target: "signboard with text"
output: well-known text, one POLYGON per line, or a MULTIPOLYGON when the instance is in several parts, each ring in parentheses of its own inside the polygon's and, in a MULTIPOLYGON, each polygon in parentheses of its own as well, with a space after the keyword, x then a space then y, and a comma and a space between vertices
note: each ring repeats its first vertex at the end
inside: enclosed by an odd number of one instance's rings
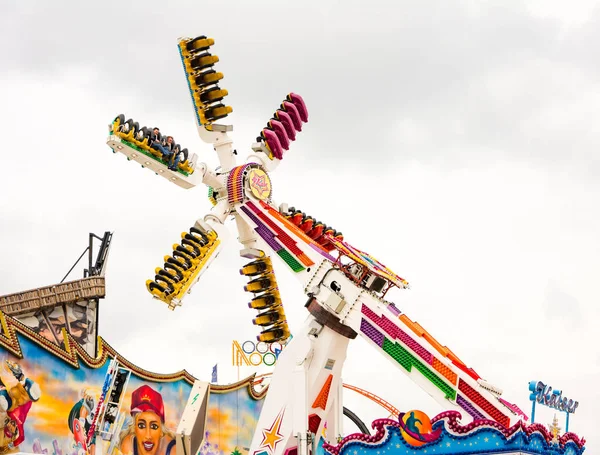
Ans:
POLYGON ((529 389, 532 393, 530 395, 530 400, 557 410, 569 413, 574 413, 579 404, 578 402, 563 396, 561 390, 554 390, 551 386, 547 385, 540 381, 531 381, 529 384, 529 389))

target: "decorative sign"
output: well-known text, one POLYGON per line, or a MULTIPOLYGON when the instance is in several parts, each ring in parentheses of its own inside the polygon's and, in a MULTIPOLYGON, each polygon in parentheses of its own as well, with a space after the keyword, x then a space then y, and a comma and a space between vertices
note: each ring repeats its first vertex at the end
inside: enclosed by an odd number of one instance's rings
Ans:
POLYGON ((271 196, 271 192, 272 188, 270 179, 266 172, 259 168, 252 168, 248 174, 247 179, 248 185, 249 183, 250 190, 255 197, 260 200, 266 200, 271 196))
POLYGON ((268 344, 264 342, 255 342, 248 340, 240 344, 239 342, 234 340, 232 343, 232 362, 233 366, 258 366, 263 364, 267 366, 273 366, 276 362, 278 357, 284 347, 285 346, 278 342, 268 344))
POLYGON ((558 390, 554 390, 551 386, 547 385, 540 381, 531 381, 529 384, 529 389, 532 393, 530 395, 530 400, 567 413, 574 413, 578 406, 578 402, 562 396, 562 391, 558 390))
POLYGON ((398 417, 400 428, 400 432, 405 441, 414 446, 419 447, 425 444, 433 442, 439 439, 442 432, 442 428, 438 428, 434 431, 432 427, 431 421, 427 415, 421 411, 417 410, 413 410, 406 413, 400 413, 398 417))

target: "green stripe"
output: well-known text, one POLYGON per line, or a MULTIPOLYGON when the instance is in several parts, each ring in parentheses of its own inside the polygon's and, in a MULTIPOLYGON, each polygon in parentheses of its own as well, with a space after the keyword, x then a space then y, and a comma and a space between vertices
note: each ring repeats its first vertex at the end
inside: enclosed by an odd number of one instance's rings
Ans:
POLYGON ((287 250, 283 249, 277 251, 277 253, 286 263, 294 272, 299 272, 304 270, 304 268, 287 250))
POLYGON ((384 338, 383 350, 400 364, 405 369, 410 372, 413 366, 424 376, 446 395, 445 397, 452 400, 456 400, 456 390, 449 385, 433 372, 426 366, 398 343, 390 341, 388 338, 384 338))

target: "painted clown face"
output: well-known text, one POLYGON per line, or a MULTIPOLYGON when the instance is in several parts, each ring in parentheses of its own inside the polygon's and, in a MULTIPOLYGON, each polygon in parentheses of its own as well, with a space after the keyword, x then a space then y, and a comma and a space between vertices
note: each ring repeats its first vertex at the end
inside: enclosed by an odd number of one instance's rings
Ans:
POLYGON ((154 412, 148 411, 137 413, 135 419, 135 435, 138 452, 139 455, 153 455, 157 452, 162 435, 161 420, 154 412))

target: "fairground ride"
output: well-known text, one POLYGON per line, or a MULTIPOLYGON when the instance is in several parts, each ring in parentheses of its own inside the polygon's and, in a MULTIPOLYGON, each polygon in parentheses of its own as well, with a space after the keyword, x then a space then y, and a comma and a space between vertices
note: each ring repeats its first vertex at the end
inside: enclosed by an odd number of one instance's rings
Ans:
MULTIPOLYGON (((221 123, 233 109, 222 103, 228 92, 218 86, 223 76, 213 68, 219 59, 211 53, 212 39, 202 37, 179 39, 178 47, 192 101, 199 137, 214 148, 219 164, 214 170, 172 139, 119 114, 112 123, 107 143, 112 149, 180 187, 188 189, 204 184, 208 189, 213 208, 184 233, 146 286, 151 295, 173 309, 180 305, 229 237, 225 223, 232 218, 241 247, 240 255, 251 261, 239 271, 251 279, 245 288, 252 296, 249 306, 259 311, 253 323, 262 327, 257 339, 268 343, 289 340, 276 365, 249 451, 251 455, 310 454, 317 435, 324 435, 326 440, 335 441, 342 435, 341 424, 343 411, 341 375, 350 340, 360 336, 436 400, 445 409, 461 411, 463 422, 486 419, 501 428, 508 428, 527 418, 517 406, 502 398, 502 390, 488 382, 385 297, 391 288, 408 289, 408 282, 369 254, 349 244, 340 232, 300 210, 274 202, 269 174, 277 168, 308 120, 308 109, 302 97, 294 93, 287 94, 257 138, 244 162, 237 163, 238 155, 228 134, 234 127, 221 123), (273 258, 278 258, 298 280, 307 299, 307 319, 291 339, 283 304, 272 265, 273 258)), ((183 419, 193 419, 191 407, 183 419)), ((199 449, 192 444, 188 449, 195 453, 199 449)))

